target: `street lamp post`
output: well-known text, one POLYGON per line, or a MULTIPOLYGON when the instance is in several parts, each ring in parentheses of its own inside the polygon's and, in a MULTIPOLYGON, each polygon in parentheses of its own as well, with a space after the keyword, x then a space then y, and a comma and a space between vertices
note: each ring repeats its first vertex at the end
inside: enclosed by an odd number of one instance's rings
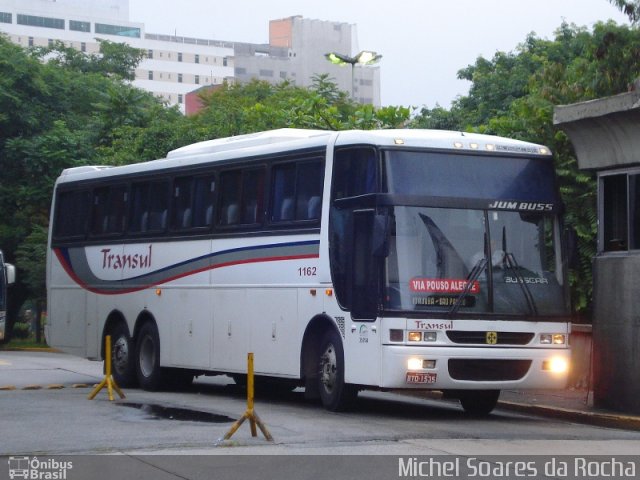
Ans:
POLYGON ((354 68, 356 64, 361 65, 370 65, 378 62, 383 56, 371 51, 362 51, 353 57, 333 52, 325 54, 326 59, 333 64, 342 66, 349 65, 351 66, 351 98, 354 99, 354 68))

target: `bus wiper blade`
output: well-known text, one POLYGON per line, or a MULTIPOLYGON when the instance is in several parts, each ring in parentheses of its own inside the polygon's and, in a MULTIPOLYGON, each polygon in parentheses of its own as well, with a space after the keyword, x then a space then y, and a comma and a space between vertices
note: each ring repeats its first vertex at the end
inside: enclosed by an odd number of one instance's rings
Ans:
POLYGON ((505 250, 505 255, 504 259, 507 267, 516 277, 517 281, 520 285, 529 308, 534 315, 538 316, 537 306, 529 288, 524 278, 520 272, 520 267, 515 258, 513 253, 507 253, 505 250))
POLYGON ((459 309, 462 303, 469 293, 475 282, 479 277, 486 267, 488 263, 485 257, 483 257, 476 263, 469 274, 467 278, 467 283, 464 290, 457 298, 455 303, 452 307, 449 312, 449 316, 453 316, 459 309))

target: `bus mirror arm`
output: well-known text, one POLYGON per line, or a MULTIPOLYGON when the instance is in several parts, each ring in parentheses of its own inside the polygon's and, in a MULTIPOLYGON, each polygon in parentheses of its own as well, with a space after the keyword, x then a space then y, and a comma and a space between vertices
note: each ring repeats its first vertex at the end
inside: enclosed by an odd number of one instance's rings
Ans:
POLYGON ((389 254, 389 243, 390 219, 388 214, 376 214, 374 217, 372 237, 372 253, 374 257, 381 258, 386 258, 389 254))
POLYGON ((6 269, 6 273, 7 283, 8 284, 10 285, 15 283, 16 279, 16 275, 15 266, 11 264, 5 264, 6 269))

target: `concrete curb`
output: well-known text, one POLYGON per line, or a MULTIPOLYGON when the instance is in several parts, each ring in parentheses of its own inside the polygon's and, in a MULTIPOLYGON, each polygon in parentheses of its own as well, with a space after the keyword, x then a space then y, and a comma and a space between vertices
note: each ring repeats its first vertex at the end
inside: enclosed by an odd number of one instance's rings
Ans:
POLYGON ((497 407, 518 412, 537 415, 580 423, 610 428, 640 431, 640 417, 604 412, 585 411, 570 409, 554 406, 539 404, 534 405, 530 404, 507 401, 499 401, 497 407))

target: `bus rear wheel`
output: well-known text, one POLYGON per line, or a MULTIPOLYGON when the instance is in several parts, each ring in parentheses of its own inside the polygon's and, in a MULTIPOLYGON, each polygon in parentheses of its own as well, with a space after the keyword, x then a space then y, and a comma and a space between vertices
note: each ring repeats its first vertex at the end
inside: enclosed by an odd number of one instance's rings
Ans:
POLYGON ((141 328, 137 336, 136 347, 136 370, 139 384, 143 389, 154 391, 161 388, 163 381, 163 371, 160 366, 160 342, 157 328, 153 322, 147 322, 141 328))
POLYGON ((137 383, 136 371, 134 357, 135 346, 130 336, 126 324, 121 322, 116 325, 111 332, 112 346, 111 356, 112 362, 112 372, 114 379, 119 386, 124 387, 135 387, 137 383))
POLYGON ((500 395, 500 390, 478 390, 476 391, 465 391, 460 395, 459 400, 465 412, 470 415, 480 417, 489 415, 496 406, 500 395))
POLYGON ((357 388, 353 385, 345 383, 344 378, 344 353, 341 339, 335 330, 329 330, 324 335, 321 343, 319 365, 318 387, 322 404, 327 410, 334 411, 340 411, 345 410, 352 406, 356 399, 358 392, 357 388))

